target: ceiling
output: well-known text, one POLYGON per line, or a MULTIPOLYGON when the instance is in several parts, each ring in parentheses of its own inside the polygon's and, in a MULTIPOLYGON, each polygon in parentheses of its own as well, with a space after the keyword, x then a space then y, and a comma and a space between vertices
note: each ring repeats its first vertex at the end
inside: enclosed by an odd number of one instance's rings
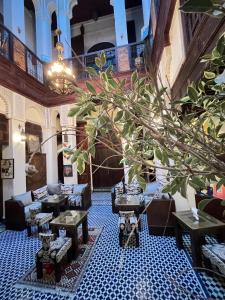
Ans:
MULTIPOLYGON (((110 4, 110 0, 78 0, 78 5, 76 5, 73 9, 73 16, 71 20, 71 24, 81 23, 91 19, 99 18, 100 17, 114 13, 113 12, 113 8, 110 4)), ((125 0, 126 4, 126 8, 130 8, 136 6, 141 5, 141 0, 125 0)))

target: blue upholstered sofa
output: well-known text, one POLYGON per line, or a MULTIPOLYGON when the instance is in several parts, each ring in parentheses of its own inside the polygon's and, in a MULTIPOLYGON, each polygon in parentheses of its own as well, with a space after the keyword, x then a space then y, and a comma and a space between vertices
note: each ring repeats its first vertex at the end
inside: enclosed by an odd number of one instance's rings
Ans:
POLYGON ((30 191, 19 195, 13 196, 12 199, 6 201, 5 206, 6 228, 13 230, 24 230, 26 227, 26 221, 30 215, 30 209, 41 208, 41 201, 45 200, 49 195, 60 194, 64 194, 68 196, 69 208, 79 210, 87 210, 91 205, 91 193, 90 188, 88 184, 74 184, 68 185, 54 184, 50 184, 34 191, 30 191))

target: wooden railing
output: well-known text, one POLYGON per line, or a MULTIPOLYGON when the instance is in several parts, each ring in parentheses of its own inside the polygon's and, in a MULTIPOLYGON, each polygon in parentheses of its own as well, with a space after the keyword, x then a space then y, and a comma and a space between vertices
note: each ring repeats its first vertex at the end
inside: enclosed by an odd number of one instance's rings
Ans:
MULTIPOLYGON (((9 30, 5 26, 0 24, 0 55, 4 56, 8 60, 12 62, 25 72, 36 79, 38 81, 44 84, 46 82, 45 79, 44 69, 48 66, 44 63, 25 45, 9 30)), ((135 69, 135 58, 139 56, 143 57, 144 47, 144 43, 135 43, 124 46, 116 48, 112 48, 104 50, 106 55, 106 63, 105 68, 112 65, 115 72, 127 71, 135 69)), ((64 60, 73 70, 76 76, 77 80, 82 80, 88 78, 86 67, 94 67, 96 70, 95 59, 102 51, 98 51, 64 60)))
POLYGON ((111 48, 90 53, 69 59, 67 59, 68 64, 72 67, 77 79, 82 80, 88 78, 88 73, 87 75, 86 68, 88 67, 92 67, 96 69, 98 72, 98 69, 95 63, 95 58, 103 51, 105 52, 106 56, 106 63, 105 68, 106 68, 111 65, 113 66, 113 70, 116 72, 120 72, 120 64, 122 64, 122 62, 120 58, 119 57, 119 52, 122 48, 126 50, 128 50, 124 52, 128 54, 127 61, 128 65, 129 63, 129 70, 134 70, 135 68, 135 58, 139 56, 143 56, 144 49, 144 45, 141 41, 141 43, 135 43, 126 45, 126 46, 111 48))
POLYGON ((21 69, 33 77, 40 82, 44 84, 44 63, 27 47, 9 30, 0 23, 0 54, 17 65, 21 69))

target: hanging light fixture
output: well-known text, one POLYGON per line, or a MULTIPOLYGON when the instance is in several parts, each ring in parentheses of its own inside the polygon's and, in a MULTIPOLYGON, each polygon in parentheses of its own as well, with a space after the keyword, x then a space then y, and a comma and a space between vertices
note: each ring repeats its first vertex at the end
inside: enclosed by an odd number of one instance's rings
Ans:
POLYGON ((58 28, 56 31, 57 38, 58 36, 58 41, 56 45, 57 53, 57 60, 51 64, 47 72, 47 82, 50 89, 58 94, 63 95, 69 95, 73 93, 74 92, 75 80, 75 75, 74 75, 71 67, 63 60, 64 56, 63 57, 64 47, 60 40, 61 31, 58 28))

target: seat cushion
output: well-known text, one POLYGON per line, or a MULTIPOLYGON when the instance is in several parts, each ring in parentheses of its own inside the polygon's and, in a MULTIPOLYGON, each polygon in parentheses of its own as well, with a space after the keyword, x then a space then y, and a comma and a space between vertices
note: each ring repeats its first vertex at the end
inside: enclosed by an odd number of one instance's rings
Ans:
POLYGON ((70 206, 80 206, 82 205, 81 201, 82 203, 82 199, 81 195, 77 194, 72 194, 68 196, 68 202, 70 206))
POLYGON ((47 185, 45 186, 34 191, 33 190, 34 199, 35 201, 39 201, 47 198, 48 196, 48 194, 47 185))
POLYGON ((14 196, 13 195, 12 199, 20 202, 26 207, 28 205, 32 204, 32 198, 31 191, 28 192, 14 196))
POLYGON ((122 195, 124 192, 124 187, 123 182, 120 182, 116 184, 115 187, 115 194, 118 195, 122 195))
POLYGON ((83 190, 87 187, 87 184, 74 184, 73 187, 73 194, 82 194, 83 190))
POLYGON ((146 186, 145 190, 143 192, 144 195, 147 195, 152 196, 160 189, 162 185, 159 182, 155 181, 156 182, 147 183, 146 186))
POLYGON ((30 217, 30 210, 33 209, 41 209, 41 203, 39 201, 35 201, 33 202, 29 205, 27 205, 24 209, 26 222, 30 217))
POLYGON ((62 184, 61 186, 61 190, 62 194, 67 195, 74 193, 73 192, 73 185, 71 184, 72 185, 67 184, 69 185, 65 184, 62 184))
POLYGON ((48 184, 47 186, 47 190, 49 195, 60 195, 61 193, 61 184, 48 184))
POLYGON ((203 245, 202 248, 203 255, 210 260, 211 264, 217 267, 224 276, 225 274, 225 243, 221 243, 223 244, 217 244, 203 245))
POLYGON ((128 195, 136 195, 141 193, 142 191, 142 190, 139 184, 136 180, 133 180, 130 184, 126 184, 125 186, 126 192, 128 195))

